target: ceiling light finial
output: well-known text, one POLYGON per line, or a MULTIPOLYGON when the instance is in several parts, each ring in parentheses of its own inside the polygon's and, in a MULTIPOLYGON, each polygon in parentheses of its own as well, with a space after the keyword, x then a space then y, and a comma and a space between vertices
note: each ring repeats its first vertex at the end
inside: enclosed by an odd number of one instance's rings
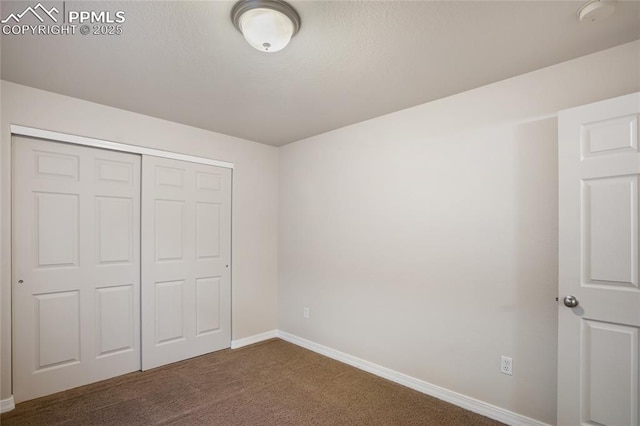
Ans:
POLYGON ((271 53, 283 49, 300 29, 301 23, 298 13, 287 2, 280 0, 240 0, 234 6, 231 12, 231 18, 234 25, 243 35, 249 44, 258 50, 271 53))
POLYGON ((608 1, 594 0, 589 0, 581 6, 577 13, 580 21, 588 21, 593 22, 602 20, 608 17, 613 14, 615 8, 612 2, 608 1))

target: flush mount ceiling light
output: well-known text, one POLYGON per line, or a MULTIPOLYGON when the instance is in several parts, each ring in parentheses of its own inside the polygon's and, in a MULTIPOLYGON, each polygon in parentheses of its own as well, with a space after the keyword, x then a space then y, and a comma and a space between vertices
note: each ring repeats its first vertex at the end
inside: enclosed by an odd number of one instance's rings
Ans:
POLYGON ((284 48, 295 34, 300 30, 301 22, 298 13, 286 2, 279 0, 241 0, 234 5, 231 14, 231 18, 234 25, 243 35, 249 44, 258 50, 265 52, 276 52, 284 48))
POLYGON ((612 15, 615 9, 614 5, 608 1, 594 0, 590 0, 581 6, 577 13, 580 21, 588 21, 593 22, 602 20, 612 15))

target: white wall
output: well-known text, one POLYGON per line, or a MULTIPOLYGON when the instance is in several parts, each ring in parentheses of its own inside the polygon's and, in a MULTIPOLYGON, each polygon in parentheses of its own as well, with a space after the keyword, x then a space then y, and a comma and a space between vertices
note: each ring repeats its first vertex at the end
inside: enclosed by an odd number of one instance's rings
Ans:
POLYGON ((555 423, 556 400, 558 195, 557 188, 557 112, 562 109, 640 90, 640 45, 638 41, 420 106, 290 144, 280 149, 279 256, 279 329, 431 383, 547 423, 555 423), (499 373, 500 355, 514 357, 514 376, 499 373), (310 319, 302 320, 303 306, 310 307, 310 319))
POLYGON ((146 116, 2 81, 1 86, 0 171, 0 244, 1 376, 0 400, 11 396, 11 334, 10 217, 10 123, 183 153, 233 162, 235 166, 233 178, 233 229, 232 252, 233 259, 232 306, 232 336, 234 340, 275 329, 277 321, 277 228, 278 156, 276 148, 146 116))

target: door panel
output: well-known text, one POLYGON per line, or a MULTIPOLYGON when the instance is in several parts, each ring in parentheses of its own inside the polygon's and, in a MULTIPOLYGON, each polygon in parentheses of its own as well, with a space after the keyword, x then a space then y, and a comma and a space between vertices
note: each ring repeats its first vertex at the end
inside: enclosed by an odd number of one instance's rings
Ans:
POLYGON ((185 339, 184 324, 184 280, 179 281, 161 282, 155 282, 155 341, 158 345, 185 339))
POLYGON ((582 142, 583 152, 583 157, 599 155, 610 155, 625 152, 637 152, 637 137, 633 136, 637 133, 638 116, 634 114, 628 116, 611 118, 590 123, 584 125, 582 142))
POLYGON ((96 317, 97 343, 96 353, 98 357, 102 357, 124 351, 128 351, 134 349, 135 339, 133 332, 136 328, 134 325, 138 319, 134 317, 134 289, 133 285, 100 288, 97 289, 96 317))
POLYGON ((78 266, 78 246, 79 222, 78 213, 79 203, 77 194, 41 193, 34 192, 37 223, 35 233, 36 242, 35 246, 37 263, 38 267, 51 267, 78 266))
POLYGON ((186 223, 185 219, 185 202, 172 200, 155 200, 153 213, 155 220, 154 238, 155 240, 155 258, 157 262, 170 261, 184 261, 184 244, 186 223))
POLYGON ((96 197, 96 214, 98 250, 98 264, 130 263, 133 258, 134 237, 132 226, 132 216, 134 207, 131 198, 115 197, 96 197))
POLYGON ((221 322, 220 315, 222 309, 221 305, 220 292, 221 277, 196 278, 196 335, 198 336, 219 330, 221 322))
POLYGON ((585 345, 585 357, 583 365, 582 377, 586 385, 585 406, 584 420, 604 425, 626 425, 633 424, 632 412, 637 411, 638 379, 638 328, 586 320, 583 325, 583 341, 585 345))
POLYGON ((638 330, 640 326, 640 291, 638 287, 638 226, 640 158, 638 151, 638 114, 640 110, 640 94, 634 94, 561 112, 559 116, 559 177, 560 223, 559 234, 559 275, 558 416, 558 425, 595 425, 638 426, 640 393, 638 330), (577 307, 566 307, 562 299, 571 294, 580 302, 577 307))
POLYGON ((620 177, 584 180, 583 204, 584 224, 583 235, 585 247, 585 257, 583 261, 585 268, 585 283, 614 286, 637 287, 637 257, 638 196, 637 175, 620 177))
POLYGON ((80 361, 80 311, 79 290, 35 295, 37 305, 36 316, 38 321, 36 329, 38 361, 36 372, 56 366, 60 366, 71 363, 76 363, 80 361))
POLYGON ((220 214, 221 204, 197 202, 196 205, 196 255, 199 260, 210 258, 215 258, 220 256, 220 214))
POLYGON ((13 140, 13 284, 14 398, 19 402, 137 370, 140 366, 140 309, 140 156, 15 136, 13 140))
POLYGON ((147 369, 229 347, 231 338, 230 327, 231 284, 230 277, 231 199, 231 170, 181 161, 145 156, 143 160, 143 197, 142 208, 144 220, 142 230, 143 249, 142 276, 143 353, 142 368, 147 369))

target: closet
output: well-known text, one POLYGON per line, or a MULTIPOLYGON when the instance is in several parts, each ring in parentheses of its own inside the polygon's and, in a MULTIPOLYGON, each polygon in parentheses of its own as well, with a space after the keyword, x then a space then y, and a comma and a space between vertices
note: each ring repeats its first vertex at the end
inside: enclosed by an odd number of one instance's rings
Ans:
POLYGON ((230 347, 231 257, 231 169, 198 162, 197 157, 188 157, 191 161, 154 155, 117 151, 15 135, 12 141, 12 285, 14 398, 19 402, 138 370, 146 369, 230 347))

